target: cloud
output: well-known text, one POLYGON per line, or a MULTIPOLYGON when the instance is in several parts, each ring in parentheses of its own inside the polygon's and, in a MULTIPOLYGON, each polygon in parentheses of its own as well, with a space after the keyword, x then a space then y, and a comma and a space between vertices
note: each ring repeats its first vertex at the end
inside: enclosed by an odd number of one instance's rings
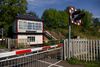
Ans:
POLYGON ((29 4, 34 4, 32 5, 37 4, 52 4, 58 1, 56 0, 27 0, 29 4))
POLYGON ((27 0, 29 4, 33 5, 37 5, 37 6, 42 4, 43 5, 50 5, 59 3, 64 2, 72 2, 74 0, 27 0))
POLYGON ((28 5, 31 6, 35 7, 33 8, 38 7, 45 7, 43 6, 53 4, 56 3, 52 0, 51 1, 47 0, 26 0, 28 1, 28 5))

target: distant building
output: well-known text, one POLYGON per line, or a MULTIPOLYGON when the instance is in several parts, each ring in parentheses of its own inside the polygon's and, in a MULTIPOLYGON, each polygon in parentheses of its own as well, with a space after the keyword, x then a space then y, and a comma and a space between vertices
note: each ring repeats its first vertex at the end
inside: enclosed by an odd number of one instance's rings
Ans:
POLYGON ((16 21, 14 23, 14 39, 15 37, 18 41, 19 43, 21 39, 26 39, 28 43, 29 41, 31 45, 43 44, 43 24, 42 20, 37 19, 32 16, 28 15, 20 15, 16 17, 16 21))

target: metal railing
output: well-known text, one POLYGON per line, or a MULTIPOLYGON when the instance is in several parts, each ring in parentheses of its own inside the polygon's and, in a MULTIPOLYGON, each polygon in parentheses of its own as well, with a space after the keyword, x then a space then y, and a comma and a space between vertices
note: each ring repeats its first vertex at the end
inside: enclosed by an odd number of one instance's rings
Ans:
POLYGON ((61 60, 62 58, 62 54, 61 50, 62 52, 62 47, 58 47, 60 48, 55 48, 44 51, 41 51, 37 52, 39 51, 32 53, 34 52, 22 55, 18 55, 13 57, 9 57, 8 59, 8 57, 3 59, 0 58, 0 67, 53 67, 51 66, 62 67, 58 65, 53 65, 53 63, 54 63, 61 60))

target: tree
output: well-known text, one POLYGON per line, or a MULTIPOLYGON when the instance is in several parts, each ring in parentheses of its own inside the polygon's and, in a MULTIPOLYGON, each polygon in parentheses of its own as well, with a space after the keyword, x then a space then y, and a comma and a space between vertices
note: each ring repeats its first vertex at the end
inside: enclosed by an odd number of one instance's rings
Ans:
POLYGON ((92 17, 92 13, 88 12, 90 11, 83 10, 81 11, 85 13, 85 15, 82 19, 82 23, 83 21, 82 25, 84 29, 86 29, 91 28, 89 27, 93 24, 92 17))
POLYGON ((42 19, 44 19, 44 26, 48 28, 48 27, 51 28, 55 29, 56 28, 65 28, 67 26, 68 22, 68 17, 67 19, 68 15, 67 16, 66 12, 62 11, 58 11, 55 9, 47 9, 49 10, 45 10, 42 16, 42 19))
POLYGON ((27 5, 27 1, 25 0, 0 0, 0 28, 4 27, 2 28, 4 28, 6 32, 5 33, 6 35, 4 36, 9 36, 8 32, 9 34, 9 28, 11 28, 13 21, 14 23, 15 17, 19 14, 25 14, 26 13, 27 5))

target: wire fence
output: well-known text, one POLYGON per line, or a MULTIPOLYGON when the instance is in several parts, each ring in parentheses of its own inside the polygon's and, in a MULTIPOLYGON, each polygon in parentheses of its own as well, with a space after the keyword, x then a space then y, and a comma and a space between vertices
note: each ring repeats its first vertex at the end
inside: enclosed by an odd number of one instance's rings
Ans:
POLYGON ((80 60, 91 61, 100 61, 100 40, 95 40, 81 39, 71 39, 70 44, 71 45, 68 45, 68 41, 67 38, 64 42, 64 47, 65 47, 64 51, 65 55, 65 59, 68 59, 72 57, 76 58, 80 60))
POLYGON ((44 51, 38 52, 27 54, 22 55, 14 57, 11 57, 3 59, 0 58, 0 67, 53 67, 51 66, 58 67, 63 67, 58 65, 53 65, 53 63, 54 63, 61 60, 62 58, 62 51, 61 53, 62 49, 61 47, 59 48, 57 48, 44 51))

